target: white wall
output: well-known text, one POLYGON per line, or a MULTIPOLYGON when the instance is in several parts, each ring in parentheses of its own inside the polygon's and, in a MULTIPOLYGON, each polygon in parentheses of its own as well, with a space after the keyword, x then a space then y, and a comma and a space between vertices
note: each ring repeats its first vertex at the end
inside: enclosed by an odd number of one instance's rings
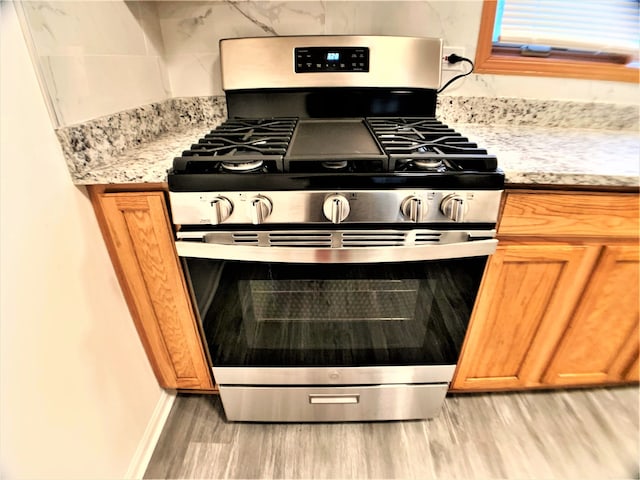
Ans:
POLYGON ((26 1, 22 3, 28 27, 28 38, 38 58, 37 64, 51 99, 53 115, 58 125, 71 125, 116 112, 167 99, 170 95, 167 73, 162 59, 163 46, 154 2, 112 0, 108 1, 57 1, 26 1))
MULTIPOLYGON (((170 1, 158 2, 157 7, 165 51, 165 58, 173 96, 220 95, 218 40, 225 37, 308 34, 366 34, 432 36, 443 38, 445 45, 465 48, 466 57, 474 59, 483 0, 376 1, 329 1, 311 0, 292 2, 271 1, 231 2, 227 1, 209 2, 170 1)), ((626 104, 640 104, 640 91, 637 84, 617 82, 504 75, 472 75, 447 89, 444 95, 566 100, 626 104)), ((447 72, 443 77, 444 82, 449 77, 447 72)))
POLYGON ((0 478, 57 478, 61 479, 120 478, 125 475, 156 406, 164 394, 158 386, 142 348, 120 290, 88 199, 71 181, 44 102, 11 2, 1 2, 0 11, 0 253, 0 478))

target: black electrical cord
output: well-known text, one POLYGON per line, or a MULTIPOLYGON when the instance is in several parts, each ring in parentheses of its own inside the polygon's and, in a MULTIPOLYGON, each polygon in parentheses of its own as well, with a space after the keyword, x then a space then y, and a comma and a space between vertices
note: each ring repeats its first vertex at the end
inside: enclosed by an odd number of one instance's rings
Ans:
POLYGON ((469 75, 474 71, 474 63, 469 59, 465 57, 460 56, 454 53, 453 53, 446 57, 445 58, 449 64, 454 64, 463 61, 469 63, 471 66, 471 70, 463 74, 460 74, 452 78, 443 86, 437 91, 438 94, 445 90, 450 84, 459 79, 469 75))

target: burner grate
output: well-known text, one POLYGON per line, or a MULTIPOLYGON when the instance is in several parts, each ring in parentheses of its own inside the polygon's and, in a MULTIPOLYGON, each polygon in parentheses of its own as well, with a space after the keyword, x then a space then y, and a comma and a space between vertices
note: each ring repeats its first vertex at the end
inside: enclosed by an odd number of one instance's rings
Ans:
POLYGON ((212 137, 201 139, 197 144, 193 144, 190 150, 184 153, 188 156, 209 156, 224 155, 229 156, 242 155, 246 153, 252 154, 271 155, 285 155, 289 139, 285 137, 261 137, 236 140, 218 136, 212 136, 212 137))
POLYGON ((282 171, 282 163, 297 123, 297 118, 273 118, 269 119, 230 119, 200 139, 187 150, 183 151, 182 156, 174 160, 174 170, 179 172, 240 174, 245 173, 271 173, 282 171))
POLYGON ((224 133, 225 135, 242 134, 248 133, 257 135, 274 133, 277 134, 292 134, 297 122, 297 118, 293 117, 289 118, 253 119, 232 119, 228 120, 218 127, 213 133, 224 133))
POLYGON ((367 118, 368 124, 385 152, 390 156, 390 171, 400 171, 404 172, 419 171, 432 171, 437 172, 469 170, 474 171, 494 171, 497 167, 497 160, 495 156, 487 154, 487 151, 434 118, 415 118, 394 117, 390 118, 367 118))

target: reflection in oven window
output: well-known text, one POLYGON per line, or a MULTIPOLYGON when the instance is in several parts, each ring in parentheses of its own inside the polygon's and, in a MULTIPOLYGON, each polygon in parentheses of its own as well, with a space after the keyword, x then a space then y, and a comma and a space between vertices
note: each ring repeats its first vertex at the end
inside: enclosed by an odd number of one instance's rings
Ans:
POLYGON ((432 295, 423 295, 418 305, 420 280, 394 280, 352 279, 348 280, 255 280, 238 282, 248 346, 252 348, 278 347, 289 349, 318 348, 383 348, 407 346, 416 347, 423 343, 426 330, 425 325, 416 319, 419 310, 426 316, 432 302, 432 295))

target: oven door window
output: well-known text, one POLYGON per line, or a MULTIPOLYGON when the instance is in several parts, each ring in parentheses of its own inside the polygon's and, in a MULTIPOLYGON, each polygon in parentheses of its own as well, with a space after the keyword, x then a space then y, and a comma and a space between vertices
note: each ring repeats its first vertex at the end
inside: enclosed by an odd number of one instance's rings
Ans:
POLYGON ((301 366, 439 365, 456 364, 487 257, 443 261, 348 265, 332 264, 279 264, 223 261, 189 258, 185 262, 196 299, 213 364, 219 367, 243 366, 272 367, 301 366))

